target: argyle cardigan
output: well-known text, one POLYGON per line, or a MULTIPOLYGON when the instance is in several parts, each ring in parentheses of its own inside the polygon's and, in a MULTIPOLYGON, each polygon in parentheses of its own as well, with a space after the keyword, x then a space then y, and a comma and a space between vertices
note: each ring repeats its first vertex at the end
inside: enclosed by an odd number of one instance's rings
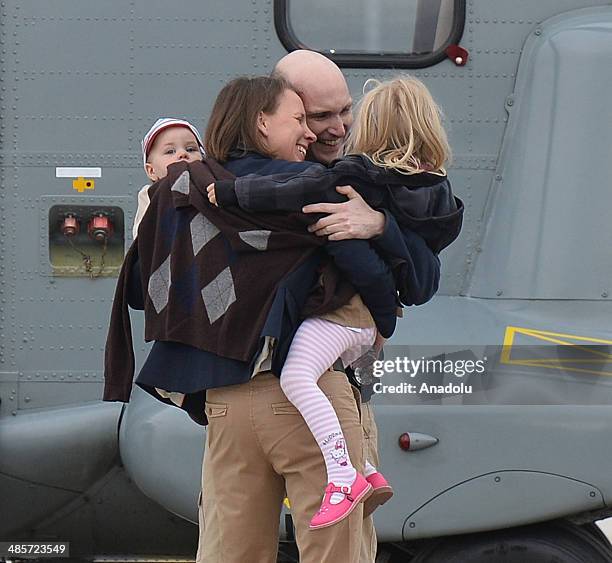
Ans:
MULTIPOLYGON (((211 158, 202 162, 176 163, 168 166, 168 175, 150 188, 151 203, 140 225, 138 236, 126 256, 119 277, 113 304, 105 352, 105 376, 104 401, 127 401, 130 394, 135 364, 127 299, 130 271, 139 259, 145 318, 145 339, 179 342, 228 358, 249 362, 258 350, 260 336, 280 280, 310 257, 315 250, 326 243, 325 239, 309 233, 305 229, 308 219, 300 214, 251 214, 239 210, 225 211, 208 203, 206 187, 216 180, 229 179, 234 177, 211 158)), ((322 306, 320 311, 332 310, 341 304, 337 301, 328 307, 322 306)))

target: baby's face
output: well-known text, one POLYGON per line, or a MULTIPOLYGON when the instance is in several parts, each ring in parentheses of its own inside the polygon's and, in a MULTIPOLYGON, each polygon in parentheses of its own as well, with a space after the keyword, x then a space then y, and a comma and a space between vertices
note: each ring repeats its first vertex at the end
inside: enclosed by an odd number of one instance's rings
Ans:
POLYGON ((149 153, 148 160, 145 165, 145 169, 148 177, 154 182, 166 176, 167 174, 167 168, 170 164, 181 161, 192 162, 197 161, 201 161, 202 157, 197 140, 193 133, 186 127, 177 126, 165 129, 156 137, 149 153))

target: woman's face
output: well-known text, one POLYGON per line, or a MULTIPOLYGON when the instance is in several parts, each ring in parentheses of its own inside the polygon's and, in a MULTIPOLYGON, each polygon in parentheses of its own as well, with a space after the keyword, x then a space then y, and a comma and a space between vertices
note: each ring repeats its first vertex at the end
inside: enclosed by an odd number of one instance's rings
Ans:
POLYGON ((309 145, 315 141, 316 137, 307 126, 304 107, 300 98, 294 91, 287 89, 280 96, 278 107, 274 113, 261 112, 258 118, 258 131, 263 137, 264 144, 270 156, 274 158, 290 161, 304 161, 309 145))

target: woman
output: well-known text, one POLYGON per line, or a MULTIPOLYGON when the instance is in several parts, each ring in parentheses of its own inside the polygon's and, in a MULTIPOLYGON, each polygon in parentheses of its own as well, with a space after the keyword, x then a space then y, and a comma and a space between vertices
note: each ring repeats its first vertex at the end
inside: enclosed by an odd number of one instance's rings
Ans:
MULTIPOLYGON (((249 357, 226 357, 176 340, 157 339, 135 383, 163 401, 178 403, 197 421, 204 422, 201 409, 203 391, 210 388, 245 382, 262 367, 280 374, 293 336, 299 325, 301 312, 329 312, 350 299, 354 302, 354 289, 337 275, 337 271, 328 261, 321 266, 324 255, 316 251, 302 264, 304 253, 297 248, 295 268, 286 267, 287 276, 278 283, 275 296, 265 295, 271 301, 265 320, 259 319, 264 330, 260 335, 257 354, 249 357), (320 265, 327 282, 325 289, 319 287, 311 294, 320 265)), ((306 125, 303 105, 299 96, 279 77, 237 78, 223 88, 214 106, 207 130, 208 150, 231 172, 237 176, 283 172, 300 172, 312 164, 303 161, 306 151, 315 138, 306 125)), ((389 335, 395 325, 395 285, 388 267, 365 241, 345 241, 325 245, 327 252, 333 254, 336 265, 357 285, 362 287, 383 333, 389 335)), ((144 303, 140 294, 147 295, 147 284, 141 289, 140 269, 144 254, 150 252, 151 238, 140 249, 141 259, 131 278, 129 304, 136 308, 143 308, 144 303)), ((364 308, 353 307, 351 326, 370 326, 373 320, 364 308)), ((305 227, 293 223, 293 228, 303 232, 310 250, 323 244, 322 239, 306 233, 305 227)), ((161 187, 159 182, 148 190, 152 195, 161 187)), ((149 213, 145 219, 154 224, 156 218, 149 213)), ((145 216, 145 209, 139 208, 136 216, 145 216)))

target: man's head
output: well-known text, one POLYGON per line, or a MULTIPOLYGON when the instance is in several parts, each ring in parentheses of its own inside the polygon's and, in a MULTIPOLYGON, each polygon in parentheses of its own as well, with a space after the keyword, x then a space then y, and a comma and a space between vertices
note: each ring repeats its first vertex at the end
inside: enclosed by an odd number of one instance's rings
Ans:
POLYGON ((145 136, 142 142, 143 159, 145 171, 150 180, 154 182, 166 176, 168 166, 173 163, 181 161, 191 162, 201 160, 203 156, 203 145, 200 134, 196 128, 187 121, 171 118, 158 119, 145 136))
POLYGON ((345 138, 352 123, 352 101, 346 81, 341 71, 331 60, 320 54, 312 51, 298 50, 288 54, 278 62, 273 73, 284 77, 299 94, 305 106, 308 126, 317 137, 317 141, 310 146, 309 156, 314 160, 327 164, 341 155, 345 138))

